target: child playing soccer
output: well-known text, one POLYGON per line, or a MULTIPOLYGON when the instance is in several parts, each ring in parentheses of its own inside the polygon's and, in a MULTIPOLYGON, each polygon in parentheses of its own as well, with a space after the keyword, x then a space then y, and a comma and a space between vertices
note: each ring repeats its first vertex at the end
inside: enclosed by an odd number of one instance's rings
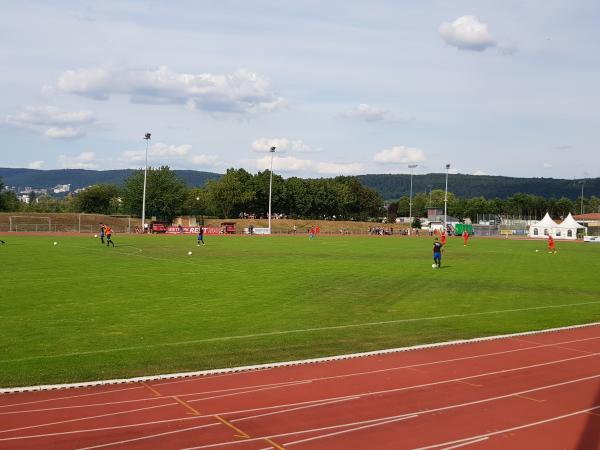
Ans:
POLYGON ((200 246, 200 244, 205 245, 203 238, 204 231, 202 226, 200 226, 199 229, 199 231, 197 239, 197 246, 200 246))
POLYGON ((433 250, 433 256, 434 262, 439 269, 441 266, 441 260, 442 256, 443 246, 441 242, 438 241, 440 240, 436 237, 434 241, 433 250))
POLYGON ((550 235, 548 235, 548 253, 556 253, 557 251, 556 249, 554 240, 552 236, 550 235))
POLYGON ((111 238, 112 234, 112 229, 109 225, 105 225, 106 240, 107 246, 107 247, 111 245, 111 243, 113 247, 115 246, 114 243, 111 238))

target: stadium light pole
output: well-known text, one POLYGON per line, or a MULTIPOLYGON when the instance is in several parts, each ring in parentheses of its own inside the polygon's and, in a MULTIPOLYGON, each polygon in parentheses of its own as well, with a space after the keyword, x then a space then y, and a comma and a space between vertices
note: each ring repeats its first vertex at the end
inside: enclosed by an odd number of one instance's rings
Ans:
POLYGON ((273 156, 276 149, 275 145, 269 149, 271 154, 270 173, 269 194, 269 201, 268 222, 268 230, 269 236, 271 233, 271 220, 272 200, 272 183, 273 173, 272 169, 273 165, 273 156))
POLYGON ((450 168, 450 164, 446 164, 445 168, 446 168, 445 192, 444 205, 444 231, 446 231, 447 223, 447 211, 448 191, 448 173, 450 168))
POLYGON ((412 201, 413 181, 413 169, 419 166, 417 165, 419 164, 409 164, 408 167, 411 171, 410 178, 410 187, 409 208, 409 214, 410 226, 412 230, 412 201))
POLYGON ((581 183, 581 213, 583 216, 584 212, 584 180, 583 180, 579 183, 581 183))
POLYGON ((148 155, 148 151, 149 141, 151 138, 151 133, 146 133, 144 137, 146 141, 145 163, 144 174, 143 193, 142 216, 142 224, 141 222, 142 230, 143 234, 145 230, 145 213, 146 195, 147 175, 148 155))

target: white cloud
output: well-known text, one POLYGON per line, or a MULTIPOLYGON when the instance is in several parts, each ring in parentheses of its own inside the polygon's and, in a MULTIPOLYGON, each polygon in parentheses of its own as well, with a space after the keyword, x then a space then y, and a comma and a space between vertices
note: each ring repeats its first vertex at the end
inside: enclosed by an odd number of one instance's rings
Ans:
POLYGON ((210 167, 216 167, 221 166, 225 163, 221 162, 218 157, 214 155, 198 154, 190 155, 188 159, 189 162, 197 166, 210 167))
POLYGON ((542 165, 542 167, 545 169, 549 169, 553 167, 553 165, 551 163, 545 162, 542 165))
POLYGON ((425 160, 425 155, 422 149, 401 146, 396 146, 389 149, 382 150, 374 155, 373 160, 376 162, 384 164, 404 164, 421 162, 425 160))
POLYGON ((83 135, 83 131, 76 129, 72 127, 66 127, 62 128, 58 127, 50 127, 42 134, 46 137, 53 139, 65 139, 63 140, 75 139, 83 135))
MULTIPOLYGON (((283 157, 275 155, 273 161, 273 171, 288 172, 315 172, 320 175, 341 175, 339 174, 352 175, 359 174, 364 171, 364 166, 359 163, 342 163, 322 162, 297 158, 292 156, 283 157)), ((260 170, 269 169, 271 160, 269 155, 255 161, 256 167, 260 170)))
POLYGON ((78 155, 74 156, 62 155, 59 156, 59 161, 63 168, 84 169, 97 169, 98 167, 94 152, 83 152, 78 155))
MULTIPOLYGON (((153 165, 162 164, 174 165, 175 163, 180 165, 185 164, 191 164, 195 166, 212 167, 217 167, 225 164, 216 155, 198 154, 192 153, 192 145, 188 144, 178 145, 172 145, 158 142, 148 148, 148 162, 153 165)), ((130 150, 123 152, 119 160, 123 164, 128 166, 135 165, 139 166, 145 164, 145 148, 138 150, 130 150)))
POLYGON ((252 142, 252 148, 258 152, 264 152, 269 151, 271 147, 275 147, 279 150, 291 150, 297 152, 314 152, 321 151, 321 148, 314 149, 310 146, 306 144, 301 140, 292 140, 285 138, 260 138, 252 142))
POLYGON ((29 163, 28 163, 27 167, 30 169, 40 169, 43 167, 44 163, 44 161, 42 160, 36 160, 29 163))
MULTIPOLYGON (((192 147, 191 145, 187 144, 178 146, 161 143, 156 143, 148 148, 148 160, 153 162, 162 161, 169 159, 186 157, 189 153, 192 147)), ((123 153, 123 159, 128 162, 132 163, 143 162, 145 161, 145 150, 130 150, 123 153)))
POLYGON ((273 92, 268 79, 250 71, 241 69, 231 74, 215 75, 207 73, 193 74, 176 72, 165 66, 161 66, 156 69, 141 70, 110 66, 97 68, 65 71, 58 79, 57 87, 60 91, 105 101, 112 95, 120 94, 129 96, 132 103, 161 104, 182 104, 191 109, 217 113, 239 113, 252 114, 262 112, 271 112, 280 108, 286 103, 273 92))
POLYGON ((498 44, 487 29, 487 24, 480 22, 477 17, 470 15, 465 15, 457 19, 451 23, 445 22, 440 25, 439 32, 441 36, 447 44, 455 47, 460 50, 483 51, 490 47, 494 47, 498 44))
POLYGON ((478 176, 489 175, 489 174, 481 170, 477 170, 472 174, 478 176))
POLYGON ((343 117, 355 119, 363 120, 367 122, 388 121, 396 120, 393 114, 388 110, 382 109, 365 104, 360 104, 357 106, 352 108, 344 113, 343 117))
POLYGON ((5 122, 9 125, 17 128, 29 130, 51 139, 61 139, 66 140, 75 139, 83 136, 88 128, 95 123, 94 115, 91 111, 83 110, 70 112, 51 106, 28 106, 16 114, 7 116, 5 122))

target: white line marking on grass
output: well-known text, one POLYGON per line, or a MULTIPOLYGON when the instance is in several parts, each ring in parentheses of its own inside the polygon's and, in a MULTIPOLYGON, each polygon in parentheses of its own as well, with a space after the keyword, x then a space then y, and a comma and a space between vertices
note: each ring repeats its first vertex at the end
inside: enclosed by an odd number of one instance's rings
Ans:
POLYGON ((590 412, 596 409, 600 408, 600 404, 593 407, 581 410, 543 420, 532 422, 522 425, 504 429, 480 435, 462 439, 442 443, 414 449, 415 450, 427 450, 437 448, 456 443, 467 441, 471 441, 478 438, 488 438, 496 435, 524 429, 551 422, 590 412))
MULTIPOLYGON (((133 350, 140 350, 153 348, 186 345, 242 339, 311 332, 374 326, 382 325, 457 318, 506 313, 548 309, 581 306, 596 304, 600 304, 600 301, 587 302, 553 305, 501 310, 487 311, 472 313, 402 319, 383 321, 310 328, 267 332, 242 335, 226 336, 186 341, 160 343, 137 346, 122 347, 110 349, 103 349, 52 355, 42 355, 11 359, 0 360, 0 363, 10 363, 44 359, 50 359, 66 357, 110 353, 133 350)), ((557 327, 555 330, 562 329, 557 327)), ((0 390, 1 393, 6 391, 0 390)))
POLYGON ((128 378, 64 384, 56 385, 43 385, 13 388, 0 388, 0 394, 6 393, 29 392, 33 391, 100 386, 123 383, 132 383, 146 381, 166 380, 180 378, 228 374, 237 372, 268 369, 298 365, 342 360, 410 351, 432 348, 439 348, 454 345, 482 342, 501 339, 563 331, 599 326, 600 322, 582 324, 548 329, 466 339, 427 344, 357 353, 323 357, 300 360, 279 362, 219 369, 212 369, 200 371, 147 376, 128 378))

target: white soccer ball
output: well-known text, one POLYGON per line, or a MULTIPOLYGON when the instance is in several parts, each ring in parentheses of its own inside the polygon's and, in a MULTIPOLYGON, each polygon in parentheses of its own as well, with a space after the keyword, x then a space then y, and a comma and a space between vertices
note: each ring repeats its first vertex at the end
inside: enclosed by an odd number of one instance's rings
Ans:
POLYGON ((535 252, 539 252, 538 248, 537 250, 536 248, 535 252))
POLYGON ((96 234, 95 233, 94 238, 97 238, 99 236, 96 234))
POLYGON ((59 243, 55 242, 54 241, 53 245, 57 245, 59 243))
POLYGON ((438 265, 434 263, 433 265, 432 263, 432 268, 436 268, 437 266, 438 265))
POLYGON ((190 255, 191 257, 192 253, 191 251, 190 251, 188 251, 188 255, 190 255))

